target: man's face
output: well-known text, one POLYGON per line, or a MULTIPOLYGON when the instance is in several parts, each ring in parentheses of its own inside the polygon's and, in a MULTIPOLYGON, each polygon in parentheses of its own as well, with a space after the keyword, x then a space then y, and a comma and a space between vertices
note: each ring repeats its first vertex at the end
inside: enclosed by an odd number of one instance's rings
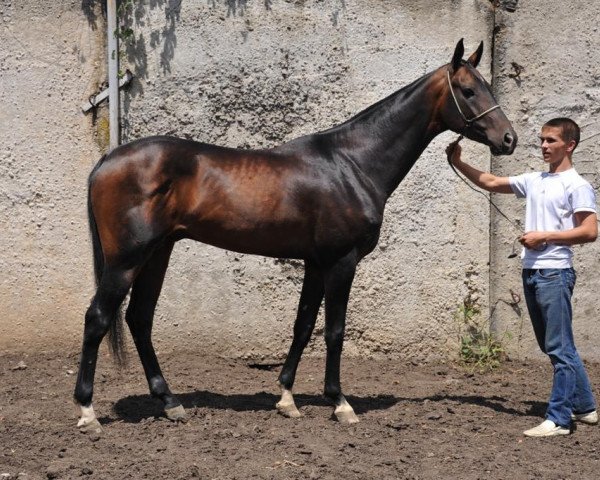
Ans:
POLYGON ((562 161, 568 153, 572 151, 574 146, 574 140, 566 144, 562 137, 562 128, 547 126, 542 128, 540 137, 542 154, 545 162, 549 164, 553 164, 562 161))

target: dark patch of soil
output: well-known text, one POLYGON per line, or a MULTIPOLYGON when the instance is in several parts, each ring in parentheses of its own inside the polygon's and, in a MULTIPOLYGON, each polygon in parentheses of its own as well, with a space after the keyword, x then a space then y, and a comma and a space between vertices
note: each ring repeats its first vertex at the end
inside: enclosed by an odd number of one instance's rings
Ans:
MULTIPOLYGON (((332 419, 333 408, 321 397, 324 359, 306 358, 301 363, 295 388, 297 404, 304 417, 290 420, 277 414, 274 407, 280 393, 275 383, 279 368, 251 368, 247 362, 182 353, 161 354, 162 368, 174 392, 178 392, 191 418, 186 424, 173 424, 163 417, 159 402, 148 396, 146 383, 138 361, 131 359, 131 365, 119 372, 105 353, 101 357, 96 378, 94 406, 105 431, 101 436, 80 433, 76 427, 78 413, 71 401, 77 367, 77 356, 58 353, 0 355, 0 474, 1 478, 178 479, 523 479, 598 479, 600 468, 600 426, 579 425, 571 436, 536 439, 524 438, 520 432, 541 422, 551 381, 551 365, 510 362, 490 374, 473 374, 449 365, 408 365, 397 362, 344 358, 342 379, 346 395, 361 420, 357 425, 341 425, 332 419), (24 360, 27 368, 12 369, 24 360)), ((600 385, 600 364, 588 365, 593 385, 600 385)))

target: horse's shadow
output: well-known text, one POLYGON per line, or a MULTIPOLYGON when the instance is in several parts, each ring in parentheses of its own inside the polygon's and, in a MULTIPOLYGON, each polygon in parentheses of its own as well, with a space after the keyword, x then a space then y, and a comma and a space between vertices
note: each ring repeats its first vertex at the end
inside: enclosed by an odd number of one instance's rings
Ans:
MULTIPOLYGON (((468 404, 482 407, 500 413, 521 416, 543 416, 546 404, 542 402, 532 401, 522 401, 524 409, 517 409, 505 406, 507 399, 498 396, 464 395, 435 395, 424 397, 399 397, 392 395, 381 394, 374 396, 346 396, 357 414, 364 414, 371 411, 386 410, 399 403, 423 403, 427 401, 437 405, 468 404)), ((275 411, 275 404, 279 400, 279 396, 266 392, 260 392, 249 394, 224 394, 201 390, 180 394, 178 398, 186 409, 204 408, 222 410, 230 410, 239 412, 252 411, 275 411)), ((148 395, 133 395, 118 400, 113 408, 117 418, 113 419, 103 418, 102 423, 111 423, 115 421, 124 421, 130 423, 138 423, 150 417, 159 417, 163 415, 162 405, 160 401, 148 395)), ((329 400, 319 395, 296 394, 294 398, 299 409, 308 406, 333 406, 329 400)))
MULTIPOLYGON (((229 410, 241 412, 248 411, 275 411, 275 404, 279 401, 280 397, 271 393, 261 392, 250 394, 222 394, 203 390, 176 395, 186 410, 196 408, 205 408, 223 410, 229 410)), ((162 415, 162 406, 160 401, 149 395, 135 395, 123 398, 117 401, 113 409, 119 420, 133 423, 137 423, 146 418, 162 415)), ((392 395, 378 395, 365 397, 347 396, 347 400, 353 405, 355 412, 359 414, 374 410, 388 409, 400 400, 392 395)), ((309 406, 332 406, 331 402, 324 397, 319 395, 295 394, 294 399, 298 408, 309 406)), ((104 419, 108 423, 112 422, 108 419, 104 419)))

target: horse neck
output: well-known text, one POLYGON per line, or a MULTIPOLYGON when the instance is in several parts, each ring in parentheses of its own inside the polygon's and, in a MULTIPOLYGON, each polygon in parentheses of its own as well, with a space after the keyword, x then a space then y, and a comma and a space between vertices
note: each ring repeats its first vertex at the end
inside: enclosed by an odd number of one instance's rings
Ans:
POLYGON ((387 199, 393 192, 415 163, 421 154, 434 137, 446 129, 437 119, 435 112, 435 104, 438 97, 437 91, 440 87, 439 76, 434 71, 368 108, 343 124, 323 133, 331 136, 332 146, 342 155, 351 159, 387 199))

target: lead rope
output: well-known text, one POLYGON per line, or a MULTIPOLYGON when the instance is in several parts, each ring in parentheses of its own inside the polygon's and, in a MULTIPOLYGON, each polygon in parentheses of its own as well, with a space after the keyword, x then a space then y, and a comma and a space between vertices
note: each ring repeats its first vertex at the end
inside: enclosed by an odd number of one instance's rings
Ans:
MULTIPOLYGON (((509 219, 505 213, 493 202, 488 194, 472 186, 466 179, 461 176, 448 157, 447 160, 452 170, 458 178, 472 190, 482 195, 488 201, 490 205, 494 207, 499 214, 511 224, 519 233, 519 234, 513 241, 511 253, 509 254, 508 258, 513 258, 517 257, 516 248, 516 244, 519 240, 523 232, 521 225, 516 221, 509 219)), ((457 144, 464 138, 463 135, 459 135, 459 137, 452 143, 457 144)), ((542 248, 536 251, 544 251, 547 247, 546 243, 542 248)))
MULTIPOLYGON (((497 212, 509 222, 516 230, 520 232, 519 236, 517 236, 513 242, 511 254, 509 254, 508 258, 514 258, 517 256, 516 249, 516 244, 523 232, 521 225, 516 221, 510 220, 491 199, 488 194, 474 187, 460 175, 448 157, 447 160, 452 170, 458 178, 472 190, 480 194, 495 208, 497 212)), ((589 140, 594 137, 600 135, 599 131, 579 141, 579 144, 589 140)), ((458 144, 465 136, 460 135, 453 143, 458 144)), ((535 249, 538 251, 543 251, 548 247, 545 243, 541 249, 535 249)), ((600 218, 597 218, 597 223, 600 223, 600 218)))
MULTIPOLYGON (((509 222, 517 231, 522 232, 522 228, 519 223, 508 218, 492 200, 488 194, 474 187, 464 178, 460 175, 452 163, 449 158, 447 160, 451 168, 457 177, 464 183, 472 190, 480 194, 485 197, 488 202, 495 208, 497 212, 509 222)), ((464 138, 463 135, 459 135, 459 136, 455 142, 452 143, 457 144, 464 138)))

